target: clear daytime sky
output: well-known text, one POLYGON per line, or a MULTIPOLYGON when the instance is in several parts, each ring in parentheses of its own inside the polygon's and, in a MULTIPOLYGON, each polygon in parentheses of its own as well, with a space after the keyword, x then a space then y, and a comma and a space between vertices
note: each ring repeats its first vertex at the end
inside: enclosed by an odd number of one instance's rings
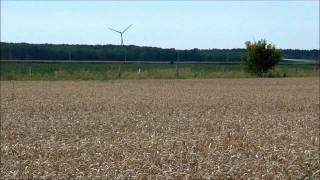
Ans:
POLYGON ((165 48, 188 49, 197 48, 201 49, 222 48, 244 48, 244 42, 248 40, 258 40, 263 38, 283 49, 289 48, 296 49, 319 49, 319 1, 199 1, 154 1, 150 2, 144 1, 54 1, 1 1, 1 42, 14 42, 68 44, 120 44, 120 35, 107 29, 110 27, 121 30, 132 24, 134 25, 124 34, 124 43, 142 46, 152 46, 165 48))

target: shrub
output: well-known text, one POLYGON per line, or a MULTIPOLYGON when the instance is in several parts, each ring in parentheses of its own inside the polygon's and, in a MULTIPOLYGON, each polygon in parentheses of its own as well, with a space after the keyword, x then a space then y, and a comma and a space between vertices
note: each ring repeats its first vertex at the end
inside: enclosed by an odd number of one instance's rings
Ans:
POLYGON ((266 40, 260 40, 257 42, 253 42, 253 43, 249 41, 245 42, 245 43, 247 50, 247 54, 241 58, 241 68, 248 72, 256 75, 260 77, 264 75, 266 73, 277 64, 278 64, 281 59, 282 55, 280 50, 276 49, 275 45, 269 44, 268 45, 266 40))

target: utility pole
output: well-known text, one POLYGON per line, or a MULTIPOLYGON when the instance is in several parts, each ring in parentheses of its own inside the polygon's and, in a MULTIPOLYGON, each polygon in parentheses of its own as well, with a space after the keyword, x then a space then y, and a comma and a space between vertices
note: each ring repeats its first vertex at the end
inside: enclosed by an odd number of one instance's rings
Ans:
POLYGON ((180 55, 178 49, 177 51, 177 55, 176 68, 176 78, 179 78, 179 70, 178 63, 180 60, 180 55))
POLYGON ((33 79, 32 78, 32 68, 33 67, 29 66, 29 80, 33 79))

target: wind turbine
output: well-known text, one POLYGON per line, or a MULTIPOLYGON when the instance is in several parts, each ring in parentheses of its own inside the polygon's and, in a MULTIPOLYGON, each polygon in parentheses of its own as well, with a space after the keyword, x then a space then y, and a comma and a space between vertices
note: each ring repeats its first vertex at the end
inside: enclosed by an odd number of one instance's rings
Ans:
POLYGON ((121 46, 123 46, 123 35, 132 25, 133 24, 130 25, 122 31, 119 31, 112 28, 109 28, 109 30, 119 33, 121 36, 121 46))

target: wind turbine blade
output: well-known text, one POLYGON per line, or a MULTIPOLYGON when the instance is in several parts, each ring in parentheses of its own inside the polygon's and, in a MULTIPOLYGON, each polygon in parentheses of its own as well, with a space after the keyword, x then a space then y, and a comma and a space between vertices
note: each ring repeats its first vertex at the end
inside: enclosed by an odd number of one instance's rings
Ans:
POLYGON ((108 28, 108 29, 116 32, 121 34, 122 32, 116 30, 111 28, 108 28))
POLYGON ((130 25, 124 30, 121 32, 123 33, 129 29, 133 24, 130 25))

